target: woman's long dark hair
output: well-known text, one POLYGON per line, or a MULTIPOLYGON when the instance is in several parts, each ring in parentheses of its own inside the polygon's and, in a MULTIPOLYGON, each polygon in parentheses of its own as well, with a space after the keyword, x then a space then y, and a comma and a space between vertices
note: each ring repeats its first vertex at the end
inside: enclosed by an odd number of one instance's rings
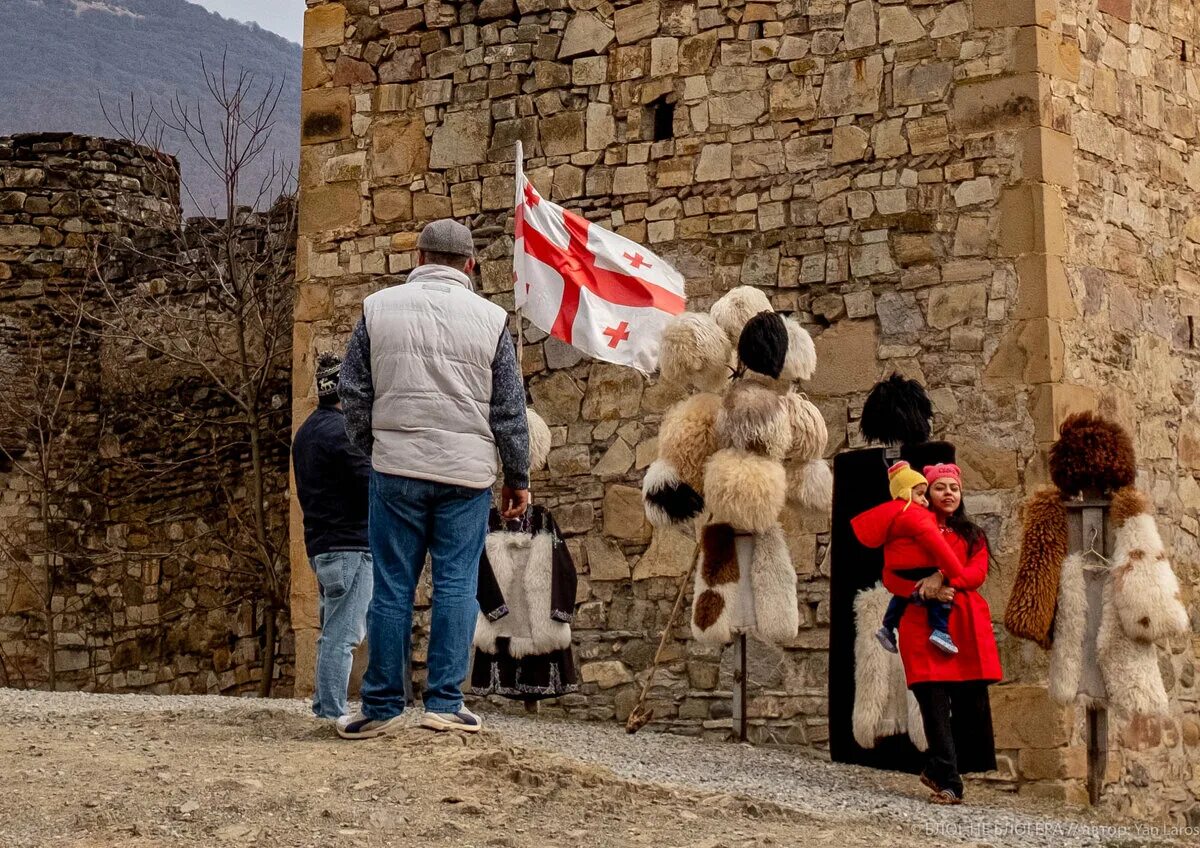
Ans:
POLYGON ((967 553, 968 557, 976 553, 980 545, 987 547, 990 557, 990 546, 986 531, 969 517, 966 511, 964 501, 961 501, 955 512, 946 518, 946 526, 962 538, 967 543, 967 553))

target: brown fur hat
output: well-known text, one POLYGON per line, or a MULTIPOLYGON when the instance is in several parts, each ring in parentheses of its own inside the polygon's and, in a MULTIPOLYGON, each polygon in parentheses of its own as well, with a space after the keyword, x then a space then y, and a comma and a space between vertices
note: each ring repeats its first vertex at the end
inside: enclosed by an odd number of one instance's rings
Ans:
POLYGON ((726 333, 733 344, 741 335, 743 328, 752 317, 764 311, 772 311, 772 307, 765 293, 751 286, 740 286, 731 290, 719 299, 710 309, 710 315, 726 333))
POLYGON ((719 451, 712 456, 706 466, 704 485, 706 504, 713 523, 727 523, 739 530, 758 533, 765 532, 778 522, 786 497, 786 476, 782 464, 766 457, 731 448, 719 451))
POLYGON ((770 389, 754 382, 738 381, 726 394, 716 420, 717 442, 721 447, 731 447, 781 460, 787 453, 792 443, 792 428, 787 409, 782 398, 770 389))
POLYGON ((1014 636, 1033 641, 1044 649, 1049 649, 1053 641, 1053 626, 1062 564, 1067 555, 1068 543, 1067 515, 1060 492, 1052 487, 1042 487, 1029 498, 1023 509, 1024 530, 1017 573, 1004 616, 1005 627, 1014 636))
POLYGON ((1132 439, 1126 430, 1114 422, 1091 412, 1082 412, 1068 417, 1060 428, 1060 438, 1051 448, 1049 462, 1050 477, 1065 496, 1074 496, 1084 491, 1109 492, 1134 484, 1136 477, 1136 458, 1132 439))
POLYGON ((664 381, 676 385, 696 388, 702 391, 721 391, 728 383, 731 373, 732 344, 729 337, 710 315, 685 312, 671 319, 663 330, 659 359, 660 369, 664 381))
POLYGON ((717 448, 715 423, 722 404, 722 398, 716 394, 700 393, 677 403, 666 412, 659 430, 659 456, 675 468, 680 478, 698 492, 703 494, 704 466, 708 459, 717 448))

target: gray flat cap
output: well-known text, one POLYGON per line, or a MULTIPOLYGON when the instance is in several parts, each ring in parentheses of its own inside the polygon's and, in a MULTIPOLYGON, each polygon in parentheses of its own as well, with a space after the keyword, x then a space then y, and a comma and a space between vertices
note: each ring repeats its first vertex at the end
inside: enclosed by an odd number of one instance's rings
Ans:
POLYGON ((451 219, 440 219, 427 224, 421 232, 417 246, 422 251, 469 257, 474 256, 474 247, 472 233, 467 227, 451 219))

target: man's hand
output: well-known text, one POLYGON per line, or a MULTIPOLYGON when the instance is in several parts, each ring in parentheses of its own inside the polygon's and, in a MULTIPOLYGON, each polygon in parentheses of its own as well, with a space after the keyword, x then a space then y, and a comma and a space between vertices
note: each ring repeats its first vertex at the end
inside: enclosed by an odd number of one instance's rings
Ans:
POLYGON ((502 486, 501 515, 506 520, 511 520, 519 518, 525 513, 530 503, 530 493, 528 489, 513 489, 507 486, 502 486))
POLYGON ((944 583, 944 577, 940 571, 919 580, 914 588, 920 595, 922 599, 928 600, 937 596, 938 592, 942 590, 944 583))

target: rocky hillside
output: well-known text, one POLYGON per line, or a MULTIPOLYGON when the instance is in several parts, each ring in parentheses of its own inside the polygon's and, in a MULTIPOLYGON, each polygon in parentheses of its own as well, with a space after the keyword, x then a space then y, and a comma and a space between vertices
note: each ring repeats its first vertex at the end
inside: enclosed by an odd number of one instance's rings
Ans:
MULTIPOLYGON (((115 135, 101 108, 102 100, 111 112, 119 103, 127 109, 131 93, 145 106, 151 100, 164 108, 177 93, 192 103, 207 100, 200 60, 219 68, 224 54, 229 69, 251 71, 262 86, 275 79, 284 86, 266 159, 272 154, 293 164, 298 158, 301 47, 258 27, 228 20, 184 0, 1 0, 0 5, 0 52, 5 70, 0 75, 0 135, 38 131, 66 131, 109 136, 115 135)), ((185 180, 191 186, 203 211, 222 195, 218 181, 200 165, 180 138, 168 138, 164 146, 182 159, 185 180)))

